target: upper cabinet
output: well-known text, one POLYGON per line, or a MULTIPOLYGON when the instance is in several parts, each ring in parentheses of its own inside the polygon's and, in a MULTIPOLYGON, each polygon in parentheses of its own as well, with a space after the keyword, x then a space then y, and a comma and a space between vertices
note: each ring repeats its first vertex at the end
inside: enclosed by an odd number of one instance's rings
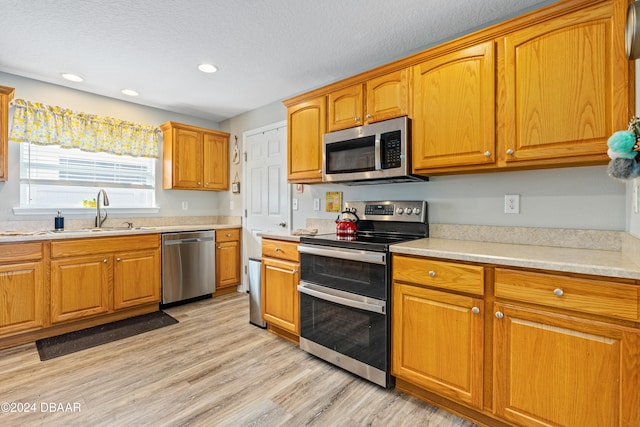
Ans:
POLYGON ((499 118, 503 132, 498 134, 501 153, 506 166, 568 165, 607 163, 607 140, 615 130, 626 129, 632 108, 629 101, 630 75, 624 45, 626 3, 622 1, 608 1, 514 31, 498 41, 500 79, 499 118))
POLYGON ((229 190, 229 175, 228 154, 229 134, 217 131, 174 122, 167 122, 160 126, 163 132, 163 188, 168 189, 215 190, 229 190))
POLYGON ((327 95, 328 103, 328 132, 344 129, 402 116, 409 114, 409 69, 402 69, 377 77, 371 78, 364 83, 360 83, 331 92, 327 95))
POLYGON ((625 27, 628 0, 575 0, 556 3, 434 47, 416 54, 284 101, 289 110, 290 147, 296 152, 289 157, 289 181, 310 183, 321 181, 321 146, 323 133, 357 126, 406 115, 412 119, 412 168, 414 173, 427 176, 460 173, 606 164, 609 160, 607 153, 607 140, 617 130, 627 129, 629 118, 635 114, 634 63, 625 57, 625 27))
POLYGON ((8 117, 9 102, 13 99, 14 92, 14 88, 4 86, 0 86, 0 181, 6 181, 8 178, 8 117))
POLYGON ((322 137, 326 130, 326 96, 320 96, 315 98, 294 104, 288 105, 288 182, 312 183, 322 181, 322 137))
POLYGON ((495 163, 495 84, 495 59, 493 42, 487 42, 432 58, 413 67, 414 79, 413 152, 413 173, 429 173, 440 168, 456 168, 490 164, 495 163))

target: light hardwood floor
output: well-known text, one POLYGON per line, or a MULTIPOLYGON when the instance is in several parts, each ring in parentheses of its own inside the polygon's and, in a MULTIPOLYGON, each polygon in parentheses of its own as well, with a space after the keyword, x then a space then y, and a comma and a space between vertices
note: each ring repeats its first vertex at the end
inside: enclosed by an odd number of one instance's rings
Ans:
POLYGON ((237 293, 165 310, 181 322, 175 325, 44 362, 40 360, 34 343, 0 351, 0 401, 3 411, 0 415, 0 425, 7 426, 327 426, 474 426, 468 422, 395 390, 385 390, 305 353, 292 344, 250 324, 248 320, 248 295, 237 293), (34 413, 6 413, 4 401, 16 403, 13 409, 19 409, 27 403, 34 413), (80 412, 59 412, 76 407, 80 412))

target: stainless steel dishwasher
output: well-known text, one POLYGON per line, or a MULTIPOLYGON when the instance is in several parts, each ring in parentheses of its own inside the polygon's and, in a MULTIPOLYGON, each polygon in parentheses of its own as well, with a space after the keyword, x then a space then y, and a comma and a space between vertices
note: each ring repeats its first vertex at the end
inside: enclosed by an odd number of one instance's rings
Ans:
POLYGON ((168 233, 162 233, 162 304, 166 305, 204 296, 210 296, 215 290, 215 230, 168 233))

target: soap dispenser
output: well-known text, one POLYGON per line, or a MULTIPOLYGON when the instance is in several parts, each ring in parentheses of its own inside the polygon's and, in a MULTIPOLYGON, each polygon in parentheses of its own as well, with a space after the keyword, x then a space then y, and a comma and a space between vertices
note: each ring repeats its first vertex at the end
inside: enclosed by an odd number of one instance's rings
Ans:
POLYGON ((56 231, 63 230, 64 228, 64 217, 62 217, 61 212, 62 211, 58 211, 57 214, 57 216, 55 218, 55 229, 56 231))

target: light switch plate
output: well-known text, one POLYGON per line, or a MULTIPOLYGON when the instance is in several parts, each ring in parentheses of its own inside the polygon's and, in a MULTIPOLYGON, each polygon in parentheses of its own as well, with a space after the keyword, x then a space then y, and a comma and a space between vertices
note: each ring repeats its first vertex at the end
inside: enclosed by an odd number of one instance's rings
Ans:
POLYGON ((292 201, 292 209, 294 210, 298 210, 298 200, 297 198, 293 198, 292 201))

